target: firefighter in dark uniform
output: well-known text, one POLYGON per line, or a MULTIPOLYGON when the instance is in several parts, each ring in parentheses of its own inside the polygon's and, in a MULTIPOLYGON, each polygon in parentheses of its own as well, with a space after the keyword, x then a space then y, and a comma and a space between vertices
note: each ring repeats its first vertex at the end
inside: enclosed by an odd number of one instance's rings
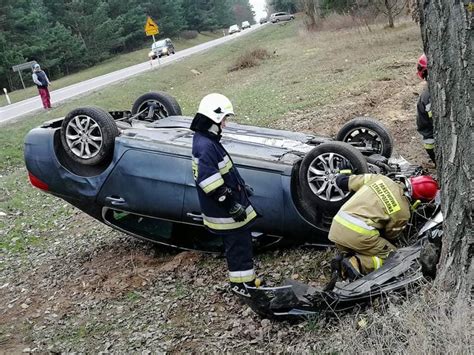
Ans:
MULTIPOLYGON (((436 165, 435 156, 435 145, 433 124, 430 95, 428 85, 426 84, 421 95, 420 96, 417 105, 417 131, 422 135, 424 147, 433 163, 436 165)), ((417 67, 417 75, 423 80, 427 80, 428 73, 427 62, 427 58, 424 53, 418 60, 417 67)))
POLYGON ((341 174, 336 177, 336 184, 344 191, 351 191, 356 192, 340 209, 333 220, 328 237, 343 254, 332 261, 333 272, 342 270, 346 277, 351 280, 356 279, 381 267, 391 252, 397 250, 393 243, 406 226, 411 214, 411 203, 417 200, 428 201, 434 199, 438 190, 438 185, 434 179, 429 176, 420 176, 404 179, 400 182, 396 182, 385 176, 376 174, 353 175, 349 176, 341 174))
POLYGON ((195 116, 190 127, 194 132, 192 151, 192 168, 201 208, 204 226, 211 232, 220 235, 223 239, 231 286, 231 290, 238 295, 249 297, 245 284, 253 287, 258 286, 260 281, 256 278, 253 263, 252 238, 249 228, 257 218, 257 214, 249 200, 249 196, 252 192, 251 188, 246 185, 228 153, 220 142, 222 130, 225 126, 226 119, 234 115, 233 106, 229 99, 223 95, 214 93, 206 96, 201 100, 198 111, 195 116))

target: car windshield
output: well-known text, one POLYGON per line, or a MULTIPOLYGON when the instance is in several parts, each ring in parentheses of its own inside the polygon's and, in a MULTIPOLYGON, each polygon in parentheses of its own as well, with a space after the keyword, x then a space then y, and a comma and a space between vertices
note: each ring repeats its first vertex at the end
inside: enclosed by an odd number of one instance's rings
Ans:
POLYGON ((156 48, 164 47, 166 44, 166 40, 162 40, 158 41, 154 43, 153 43, 152 47, 153 49, 156 48))

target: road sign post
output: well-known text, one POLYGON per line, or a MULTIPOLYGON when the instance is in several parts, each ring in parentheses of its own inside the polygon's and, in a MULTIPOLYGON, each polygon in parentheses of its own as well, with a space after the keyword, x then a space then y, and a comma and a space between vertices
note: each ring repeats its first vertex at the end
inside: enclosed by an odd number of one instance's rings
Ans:
POLYGON ((148 16, 147 19, 147 21, 145 25, 145 32, 147 36, 153 36, 153 40, 154 39, 154 35, 159 34, 159 28, 157 24, 148 16))
MULTIPOLYGON (((155 37, 156 34, 159 34, 159 28, 158 26, 149 15, 147 18, 147 20, 144 29, 147 36, 152 36, 153 40, 153 44, 154 43, 156 42, 155 37)), ((158 63, 160 66, 160 58, 158 55, 158 63)))
POLYGON ((26 69, 30 69, 38 62, 34 61, 29 61, 31 62, 28 62, 12 66, 12 70, 19 73, 20 79, 24 89, 26 88, 21 74, 21 71, 26 69))

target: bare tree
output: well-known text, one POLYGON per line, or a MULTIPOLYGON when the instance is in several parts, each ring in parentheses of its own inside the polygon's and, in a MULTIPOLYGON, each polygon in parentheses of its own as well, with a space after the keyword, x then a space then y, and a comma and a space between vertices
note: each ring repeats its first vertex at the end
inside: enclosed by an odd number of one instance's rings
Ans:
POLYGON ((378 10, 386 16, 388 20, 388 26, 393 29, 394 26, 394 18, 398 16, 405 9, 407 4, 407 0, 374 0, 374 3, 378 10))
POLYGON ((265 3, 265 11, 267 12, 267 16, 269 16, 273 13, 276 12, 274 6, 272 4, 272 0, 266 0, 265 3))
POLYGON ((298 6, 301 11, 304 12, 307 18, 305 20, 306 26, 308 31, 315 31, 317 28, 317 21, 320 17, 320 7, 319 0, 298 0, 298 6))
POLYGON ((408 0, 407 7, 408 7, 408 11, 412 18, 416 23, 419 23, 420 21, 420 12, 418 6, 417 0, 408 0))
POLYGON ((454 302, 468 302, 468 312, 473 312, 471 307, 474 276, 474 241, 472 232, 473 206, 473 169, 474 161, 472 151, 473 134, 472 119, 472 111, 474 107, 473 56, 472 18, 474 10, 474 3, 470 0, 445 1, 433 0, 417 0, 421 15, 420 22, 425 52, 429 63, 429 74, 428 79, 437 145, 438 177, 441 184, 442 196, 442 209, 444 216, 444 240, 436 283, 451 292, 454 302))

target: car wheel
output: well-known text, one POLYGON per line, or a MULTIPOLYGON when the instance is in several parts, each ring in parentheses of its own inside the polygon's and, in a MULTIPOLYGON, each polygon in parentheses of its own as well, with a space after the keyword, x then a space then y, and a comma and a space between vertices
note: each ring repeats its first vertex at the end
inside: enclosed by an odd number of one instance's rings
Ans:
POLYGON ((393 138, 385 127, 375 119, 363 117, 359 117, 353 119, 345 124, 337 133, 336 140, 345 142, 356 148, 365 155, 378 154, 390 158, 393 148, 393 138))
POLYGON ((113 151, 115 138, 119 135, 119 130, 110 114, 97 107, 85 107, 78 108, 68 113, 62 123, 60 135, 62 146, 67 155, 74 161, 86 165, 98 165, 105 162, 111 158, 113 151))
POLYGON ((349 166, 353 173, 360 174, 367 173, 368 169, 367 162, 363 155, 356 149, 346 143, 340 142, 327 142, 319 145, 306 154, 302 161, 299 171, 299 183, 303 197, 309 206, 313 206, 317 209, 331 212, 340 208, 350 198, 350 193, 342 191, 335 183, 337 174, 343 166, 346 170, 349 166))
POLYGON ((136 119, 154 122, 155 121, 165 117, 178 115, 182 114, 180 106, 174 97, 164 92, 152 92, 140 96, 134 103, 132 107, 132 115, 138 115, 136 119))

